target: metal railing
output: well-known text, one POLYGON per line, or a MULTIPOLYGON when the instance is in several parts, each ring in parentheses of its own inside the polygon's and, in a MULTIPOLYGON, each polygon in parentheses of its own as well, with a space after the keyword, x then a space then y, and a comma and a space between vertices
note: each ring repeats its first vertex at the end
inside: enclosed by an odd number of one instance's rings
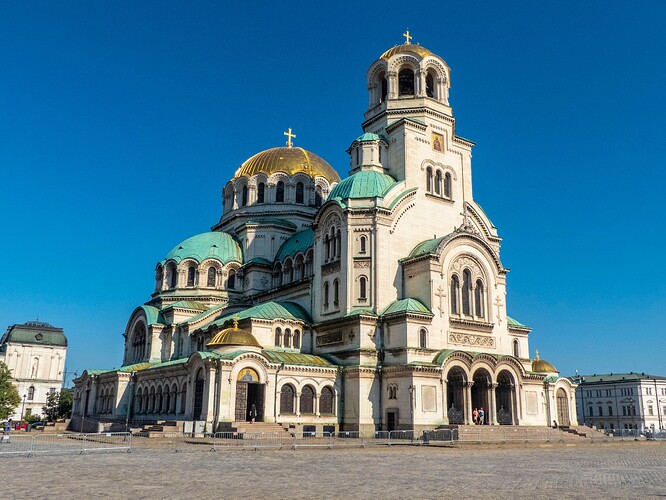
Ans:
POLYGON ((29 455, 55 453, 76 453, 108 451, 130 451, 132 444, 132 434, 124 432, 119 433, 94 433, 80 434, 74 433, 60 434, 16 435, 4 436, 0 444, 0 455, 14 454, 29 455))

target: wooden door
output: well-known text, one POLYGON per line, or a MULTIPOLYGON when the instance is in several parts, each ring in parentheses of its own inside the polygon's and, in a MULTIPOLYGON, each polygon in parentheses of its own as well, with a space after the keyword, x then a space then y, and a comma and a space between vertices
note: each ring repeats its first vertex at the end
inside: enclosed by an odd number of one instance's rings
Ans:
POLYGON ((236 390, 235 421, 247 421, 247 394, 248 384, 245 382, 238 381, 236 390))

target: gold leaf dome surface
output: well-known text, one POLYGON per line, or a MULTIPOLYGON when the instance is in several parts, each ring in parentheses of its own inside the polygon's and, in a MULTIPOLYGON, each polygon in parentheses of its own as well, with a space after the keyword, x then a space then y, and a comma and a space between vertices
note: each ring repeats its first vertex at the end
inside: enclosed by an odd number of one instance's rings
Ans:
POLYGON ((394 55, 400 53, 412 53, 416 54, 422 58, 433 54, 430 50, 417 44, 400 44, 402 45, 397 45, 383 53, 379 58, 386 60, 390 59, 394 55))
POLYGON ((236 320, 233 327, 225 329, 217 333, 207 345, 208 348, 214 348, 226 346, 237 346, 262 347, 252 333, 246 330, 238 328, 236 320))
POLYGON ((553 372, 560 373, 552 364, 545 360, 539 358, 538 350, 536 353, 536 358, 532 362, 532 371, 540 373, 548 373, 553 372))
POLYGON ((235 177, 251 177, 262 172, 268 176, 276 172, 282 172, 291 175, 301 172, 313 178, 318 176, 326 178, 331 183, 340 181, 339 175, 331 165, 319 156, 300 147, 278 147, 263 151, 253 156, 244 162, 236 172, 235 177))

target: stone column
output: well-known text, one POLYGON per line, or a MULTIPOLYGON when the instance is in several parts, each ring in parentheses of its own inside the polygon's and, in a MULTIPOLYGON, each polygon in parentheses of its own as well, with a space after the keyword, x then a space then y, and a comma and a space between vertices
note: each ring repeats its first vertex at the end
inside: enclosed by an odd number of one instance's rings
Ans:
POLYGON ((394 99, 398 97, 398 82, 397 78, 398 74, 394 71, 390 71, 387 76, 388 90, 388 99, 394 99))
POLYGON ((294 407, 295 413, 297 417, 300 417, 300 407, 301 393, 299 392, 297 392, 295 397, 296 399, 294 407))
POLYGON ((321 393, 316 393, 315 395, 314 408, 314 412, 317 417, 320 417, 320 403, 321 393))
POLYGON ((421 70, 417 70, 415 74, 415 82, 416 86, 415 91, 415 95, 419 97, 424 97, 426 94, 425 89, 426 91, 426 72, 421 70))
POLYGON ((449 424, 448 417, 448 404, 447 383, 445 379, 441 379, 442 398, 443 416, 443 421, 445 424, 449 424))
POLYGON ((465 422, 469 425, 473 425, 472 416, 472 400, 471 389, 474 383, 473 381, 469 381, 464 384, 465 390, 465 422))
POLYGON ((496 396, 496 389, 498 386, 497 382, 490 385, 491 389, 491 409, 489 409, 489 415, 490 421, 488 422, 492 425, 497 425, 497 419, 496 396))

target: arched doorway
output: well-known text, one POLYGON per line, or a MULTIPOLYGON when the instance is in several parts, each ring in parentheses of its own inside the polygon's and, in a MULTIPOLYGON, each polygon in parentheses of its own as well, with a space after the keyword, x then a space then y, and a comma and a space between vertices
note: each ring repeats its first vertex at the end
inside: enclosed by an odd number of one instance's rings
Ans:
POLYGON ((264 413, 265 385, 261 383, 257 372, 251 368, 244 368, 239 373, 237 379, 236 390, 235 421, 251 421, 254 415, 256 421, 263 421, 264 413))
POLYGON ((557 410, 558 426, 569 426, 570 424, 569 416, 568 399, 566 392, 563 388, 559 388, 556 393, 557 410))
POLYGON ((501 425, 512 425, 516 423, 515 412, 515 383, 513 375, 508 370, 503 370, 498 375, 496 393, 497 415, 497 422, 501 425))
POLYGON ((471 389, 472 401, 472 407, 476 408, 480 411, 483 407, 485 417, 483 423, 487 426, 490 422, 490 401, 491 379, 489 372, 482 368, 475 370, 472 378, 474 382, 471 389))
POLYGON ((203 368, 200 368, 197 373, 195 380, 194 400, 193 411, 193 420, 202 420, 204 385, 205 379, 204 372, 203 368))
POLYGON ((454 367, 448 372, 447 379, 447 398, 448 406, 447 413, 450 424, 464 424, 465 410, 465 397, 464 397, 466 378, 465 372, 459 367, 454 367))

